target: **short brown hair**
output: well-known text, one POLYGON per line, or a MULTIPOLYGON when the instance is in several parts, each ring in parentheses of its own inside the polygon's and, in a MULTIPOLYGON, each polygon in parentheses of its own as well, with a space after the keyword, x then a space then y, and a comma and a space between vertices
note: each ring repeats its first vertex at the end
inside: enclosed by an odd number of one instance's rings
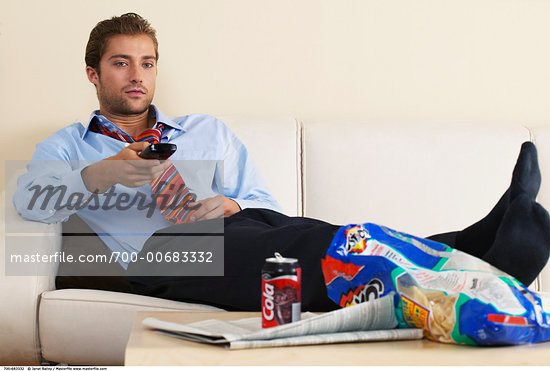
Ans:
POLYGON ((92 29, 86 48, 85 59, 86 65, 92 67, 99 73, 99 63, 104 53, 109 38, 115 35, 137 35, 144 34, 149 36, 153 41, 157 61, 159 56, 158 49, 158 43, 155 30, 146 19, 135 13, 127 13, 118 17, 114 17, 100 22, 92 29))

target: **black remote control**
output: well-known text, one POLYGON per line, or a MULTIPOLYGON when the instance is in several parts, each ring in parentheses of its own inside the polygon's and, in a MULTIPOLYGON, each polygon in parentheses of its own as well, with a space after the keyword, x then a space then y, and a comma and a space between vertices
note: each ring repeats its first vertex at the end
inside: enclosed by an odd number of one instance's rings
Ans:
POLYGON ((166 160, 177 150, 177 146, 175 144, 167 143, 156 143, 151 145, 140 152, 139 156, 145 159, 153 159, 166 160))

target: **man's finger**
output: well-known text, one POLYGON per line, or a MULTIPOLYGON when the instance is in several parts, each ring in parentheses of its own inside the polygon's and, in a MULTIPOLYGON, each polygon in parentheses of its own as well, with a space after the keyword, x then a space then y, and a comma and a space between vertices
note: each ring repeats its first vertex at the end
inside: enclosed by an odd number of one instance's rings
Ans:
POLYGON ((163 173, 166 169, 162 164, 158 164, 149 168, 145 167, 141 167, 143 168, 135 169, 139 172, 142 172, 143 174, 154 175, 158 176, 163 173))
POLYGON ((201 205, 200 202, 193 201, 189 201, 191 202, 188 202, 187 206, 192 209, 200 206, 201 205))
POLYGON ((223 217, 223 209, 217 208, 215 208, 204 215, 199 219, 196 220, 205 220, 210 219, 219 218, 223 217))
POLYGON ((194 215, 197 221, 199 220, 203 220, 221 217, 223 216, 223 203, 216 198, 211 198, 203 201, 201 206, 194 215))
POLYGON ((134 142, 132 143, 131 143, 125 148, 129 149, 134 150, 132 151, 138 152, 142 151, 150 145, 150 143, 146 142, 134 142))
POLYGON ((156 166, 160 166, 161 164, 159 160, 157 159, 142 159, 138 160, 130 160, 131 165, 137 168, 150 168, 156 166))
POLYGON ((191 221, 195 221, 202 220, 203 216, 209 211, 206 207, 202 202, 198 202, 199 205, 192 208, 196 210, 194 214, 190 217, 191 221))
POLYGON ((142 181, 138 181, 133 184, 133 187, 140 187, 144 185, 148 184, 151 182, 148 180, 144 180, 142 181))

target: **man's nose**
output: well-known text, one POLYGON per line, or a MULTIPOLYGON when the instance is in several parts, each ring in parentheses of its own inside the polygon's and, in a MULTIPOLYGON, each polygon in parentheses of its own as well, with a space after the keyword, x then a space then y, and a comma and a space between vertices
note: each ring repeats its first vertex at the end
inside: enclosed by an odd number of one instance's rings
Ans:
POLYGON ((130 71, 130 79, 132 83, 142 83, 142 77, 141 72, 139 66, 133 65, 132 64, 130 71))

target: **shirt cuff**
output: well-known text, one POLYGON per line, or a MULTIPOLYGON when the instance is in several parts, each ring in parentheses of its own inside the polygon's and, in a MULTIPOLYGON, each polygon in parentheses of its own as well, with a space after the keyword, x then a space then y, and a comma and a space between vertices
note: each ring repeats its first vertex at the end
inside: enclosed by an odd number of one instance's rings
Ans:
POLYGON ((62 187, 66 192, 57 192, 51 196, 46 208, 42 211, 40 206, 44 200, 40 198, 34 207, 36 209, 28 211, 31 220, 40 220, 47 223, 63 222, 67 220, 69 216, 75 213, 86 206, 93 193, 88 191, 82 179, 81 174, 82 168, 70 171, 62 176, 57 187, 62 187))
POLYGON ((230 198, 232 200, 236 202, 242 210, 246 209, 247 208, 260 208, 273 210, 277 212, 282 212, 279 206, 268 201, 262 200, 250 200, 230 198))

